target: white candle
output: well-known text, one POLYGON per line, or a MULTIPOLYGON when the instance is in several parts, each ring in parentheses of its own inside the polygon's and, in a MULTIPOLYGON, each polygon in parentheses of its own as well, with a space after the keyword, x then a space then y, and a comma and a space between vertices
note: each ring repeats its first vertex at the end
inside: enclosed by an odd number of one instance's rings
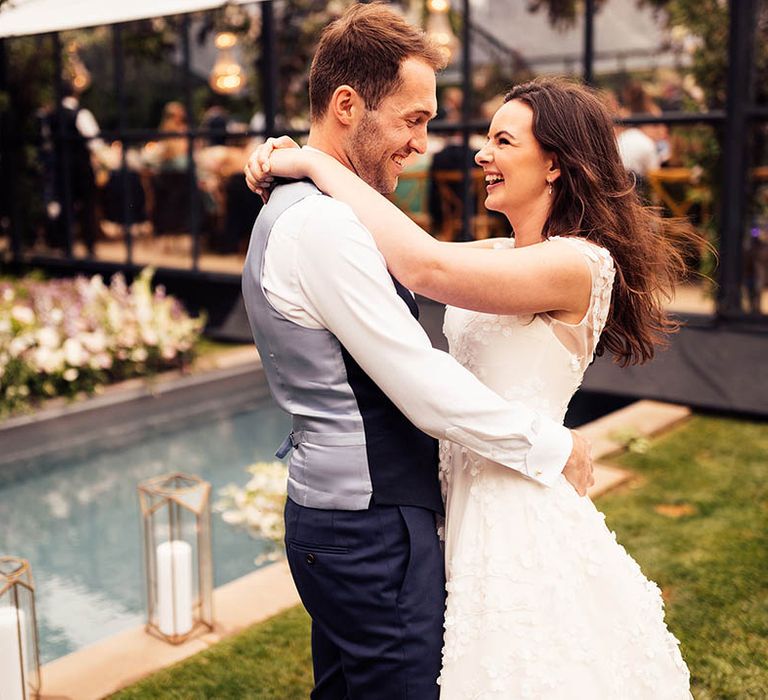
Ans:
POLYGON ((157 548, 157 605, 158 627, 162 633, 169 636, 186 634, 192 627, 192 547, 186 542, 178 540, 161 543, 157 548))
MULTIPOLYGON (((19 610, 17 619, 17 609, 5 606, 0 608, 0 700, 25 700, 26 696, 22 681, 22 669, 19 651, 19 624, 22 631, 22 641, 26 642, 24 610, 19 610)), ((26 650, 22 644, 22 650, 23 657, 26 663, 26 650)), ((25 663, 24 674, 29 673, 25 663)))

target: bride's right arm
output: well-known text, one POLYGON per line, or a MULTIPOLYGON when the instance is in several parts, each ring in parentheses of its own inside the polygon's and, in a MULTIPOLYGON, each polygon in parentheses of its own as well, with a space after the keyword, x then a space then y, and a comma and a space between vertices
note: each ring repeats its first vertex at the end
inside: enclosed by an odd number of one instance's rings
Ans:
POLYGON ((517 249, 493 250, 490 245, 472 246, 438 241, 416 224, 396 206, 330 155, 313 149, 278 148, 270 153, 268 171, 276 175, 297 179, 308 177, 324 192, 349 205, 373 236, 392 274, 411 290, 446 304, 483 312, 512 315, 559 311, 585 313, 590 299, 591 277, 580 253, 567 245, 533 246, 517 249))
POLYGON ((271 170, 274 174, 291 178, 310 177, 322 191, 349 205, 373 236, 391 272, 400 282, 413 291, 446 304, 488 313, 509 314, 525 314, 555 311, 579 312, 582 316, 590 303, 591 277, 581 254, 568 245, 532 246, 518 249, 494 250, 493 242, 469 245, 437 241, 392 203, 334 158, 322 152, 309 149, 278 149, 271 154, 271 170))

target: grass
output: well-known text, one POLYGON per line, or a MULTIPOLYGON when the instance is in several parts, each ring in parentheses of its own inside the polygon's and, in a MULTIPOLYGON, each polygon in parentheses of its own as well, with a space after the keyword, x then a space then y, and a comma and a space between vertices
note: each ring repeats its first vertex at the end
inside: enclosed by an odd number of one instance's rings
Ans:
POLYGON ((309 632, 309 618, 302 608, 296 607, 188 659, 112 696, 112 700, 225 700, 296 700, 308 698, 312 686, 309 632))
POLYGON ((768 423, 696 416, 682 428, 652 443, 652 448, 645 454, 625 454, 619 462, 639 475, 629 487, 606 495, 597 503, 620 540, 641 566, 645 574, 660 585, 667 601, 667 620, 670 628, 681 641, 681 649, 692 672, 693 692, 697 700, 763 698, 768 695, 768 423))
MULTIPOLYGON (((693 691, 697 700, 765 698, 768 683, 768 423, 698 416, 673 433, 654 441, 646 454, 625 454, 618 462, 638 474, 628 485, 601 498, 598 504, 621 542, 639 562, 646 575, 660 583, 667 602, 667 622, 676 635, 693 675, 693 691)), ((308 698, 311 682, 308 617, 301 609, 293 609, 116 694, 113 699, 253 700, 308 698)))

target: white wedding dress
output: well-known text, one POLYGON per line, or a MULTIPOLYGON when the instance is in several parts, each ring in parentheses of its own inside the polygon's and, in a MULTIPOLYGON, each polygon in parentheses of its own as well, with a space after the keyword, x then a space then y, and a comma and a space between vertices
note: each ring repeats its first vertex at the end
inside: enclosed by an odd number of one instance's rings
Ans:
MULTIPOLYGON (((689 673, 674 638, 664 623, 662 599, 657 585, 647 580, 604 522, 604 517, 587 498, 580 497, 562 475, 550 489, 451 442, 442 442, 440 474, 446 503, 445 533, 447 592, 441 700, 631 700, 689 699, 689 673)), ((533 316, 502 316, 447 308, 444 329, 453 356, 497 393, 561 421, 591 359, 608 314, 614 270, 609 252, 578 238, 553 238, 541 245, 572 245, 582 252, 593 277, 591 307, 580 324, 564 324, 544 314, 533 316)), ((514 245, 511 239, 498 245, 514 245)))

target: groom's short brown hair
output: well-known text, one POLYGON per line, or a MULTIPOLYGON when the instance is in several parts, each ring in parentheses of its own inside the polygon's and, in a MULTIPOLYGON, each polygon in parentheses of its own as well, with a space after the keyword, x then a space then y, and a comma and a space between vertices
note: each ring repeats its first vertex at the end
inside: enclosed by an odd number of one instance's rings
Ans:
POLYGON ((367 109, 376 109, 383 98, 397 90, 401 83, 399 67, 406 58, 419 58, 437 71, 445 67, 445 60, 436 45, 428 39, 424 32, 408 23, 395 11, 383 4, 354 4, 340 18, 329 25, 323 32, 310 70, 309 85, 311 120, 316 121, 324 116, 334 91, 341 85, 350 85, 363 99, 367 109))

